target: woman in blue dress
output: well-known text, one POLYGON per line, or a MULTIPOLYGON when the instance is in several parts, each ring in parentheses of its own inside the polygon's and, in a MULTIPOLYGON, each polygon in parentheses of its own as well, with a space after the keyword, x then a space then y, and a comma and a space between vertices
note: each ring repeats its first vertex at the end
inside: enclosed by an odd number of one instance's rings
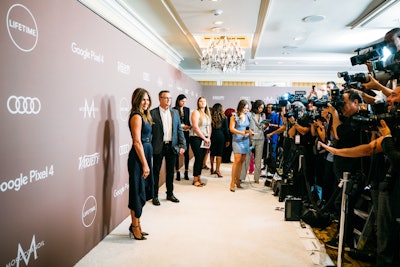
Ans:
POLYGON ((240 184, 240 176, 242 165, 245 160, 246 156, 250 151, 250 140, 251 130, 249 129, 250 123, 250 118, 248 114, 249 110, 249 103, 245 100, 240 100, 237 109, 236 114, 233 114, 230 119, 229 129, 232 134, 232 147, 234 155, 234 161, 232 167, 232 172, 230 188, 230 192, 235 192, 235 184, 237 188, 242 188, 240 184))
POLYGON ((129 237, 138 240, 146 240, 144 236, 149 235, 141 230, 140 221, 143 207, 147 201, 153 198, 154 191, 153 186, 154 182, 152 168, 152 158, 153 150, 151 142, 152 126, 152 119, 149 111, 151 106, 151 99, 149 93, 144 89, 138 88, 133 92, 131 101, 132 107, 129 120, 129 127, 131 134, 133 144, 128 157, 129 187, 129 201, 128 206, 130 210, 132 222, 129 228, 129 237))

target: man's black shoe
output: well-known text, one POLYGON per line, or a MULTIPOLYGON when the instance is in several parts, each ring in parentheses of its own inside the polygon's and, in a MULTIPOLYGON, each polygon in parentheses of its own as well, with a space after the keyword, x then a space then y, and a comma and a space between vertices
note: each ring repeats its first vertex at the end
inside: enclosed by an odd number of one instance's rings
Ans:
POLYGON ((160 206, 160 203, 158 197, 154 197, 152 200, 153 205, 158 206, 160 206))
POLYGON ((180 201, 173 195, 169 195, 171 196, 167 196, 167 200, 171 201, 175 203, 178 203, 180 201))
POLYGON ((177 172, 176 175, 176 180, 179 181, 181 180, 180 176, 180 172, 177 172))

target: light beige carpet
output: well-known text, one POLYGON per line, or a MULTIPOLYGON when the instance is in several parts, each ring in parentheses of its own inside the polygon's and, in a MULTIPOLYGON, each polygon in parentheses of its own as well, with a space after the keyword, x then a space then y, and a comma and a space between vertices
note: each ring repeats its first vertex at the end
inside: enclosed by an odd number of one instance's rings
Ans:
POLYGON ((192 185, 192 175, 190 181, 175 181, 174 193, 181 203, 173 203, 165 200, 165 187, 161 186, 159 197, 162 206, 154 206, 150 201, 146 203, 141 220, 142 229, 150 234, 147 240, 141 241, 133 240, 128 238, 129 217, 124 221, 109 235, 76 264, 77 267, 108 266, 142 266, 175 267, 193 266, 197 267, 220 266, 262 266, 291 267, 322 266, 315 264, 315 252, 306 249, 304 236, 301 238, 299 222, 288 222, 284 220, 284 202, 278 202, 278 198, 272 195, 271 188, 263 186, 263 180, 258 184, 254 184, 250 174, 243 185, 244 189, 237 189, 234 193, 229 191, 231 164, 223 164, 221 170, 224 178, 217 178, 207 170, 203 170, 202 180, 208 184, 200 189, 192 185))

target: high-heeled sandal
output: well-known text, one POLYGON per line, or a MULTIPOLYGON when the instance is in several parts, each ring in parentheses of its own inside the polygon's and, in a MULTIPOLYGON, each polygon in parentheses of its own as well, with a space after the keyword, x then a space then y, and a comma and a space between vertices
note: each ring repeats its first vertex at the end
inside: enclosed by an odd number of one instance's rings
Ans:
POLYGON ((143 232, 141 228, 140 221, 139 223, 139 227, 142 235, 144 236, 148 236, 149 234, 147 232, 143 232))
POLYGON ((140 231, 140 227, 138 226, 134 226, 131 224, 129 228, 129 236, 131 239, 140 240, 146 240, 147 238, 143 236, 142 232, 140 237, 136 237, 134 233, 134 229, 139 229, 140 231))
POLYGON ((223 177, 219 171, 215 171, 214 174, 216 174, 218 178, 219 178, 223 177))
POLYGON ((197 187, 201 187, 204 185, 198 181, 194 181, 196 182, 193 182, 193 185, 197 187))

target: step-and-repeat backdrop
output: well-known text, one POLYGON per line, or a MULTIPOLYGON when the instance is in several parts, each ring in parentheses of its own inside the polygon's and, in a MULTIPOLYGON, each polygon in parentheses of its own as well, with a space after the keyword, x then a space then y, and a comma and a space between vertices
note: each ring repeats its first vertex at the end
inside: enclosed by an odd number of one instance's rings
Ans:
POLYGON ((158 91, 165 89, 170 90, 174 99, 180 92, 189 95, 188 105, 194 107, 201 90, 200 85, 177 70, 89 10, 76 0, 56 0, 16 1, 2 0, 0 4, 0 57, 2 66, 0 72, 0 122, 1 128, 0 151, 0 212, 1 216, 0 235, 0 266, 72 266, 123 220, 130 214, 127 207, 128 189, 127 157, 132 144, 127 120, 129 115, 131 95, 135 88, 142 87, 150 90, 154 108, 158 105, 158 91))

